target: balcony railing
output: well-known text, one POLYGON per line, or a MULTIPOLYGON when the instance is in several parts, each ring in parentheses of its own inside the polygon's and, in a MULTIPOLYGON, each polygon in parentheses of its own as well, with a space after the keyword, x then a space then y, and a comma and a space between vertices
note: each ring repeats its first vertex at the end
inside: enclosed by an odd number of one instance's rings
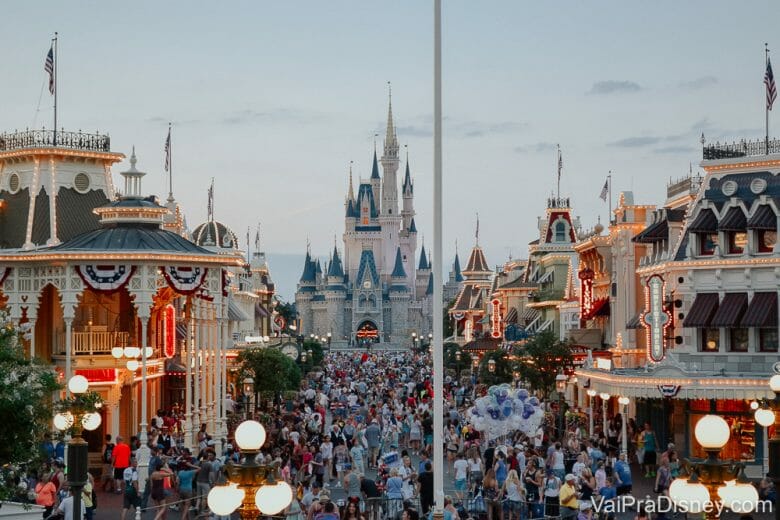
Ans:
POLYGON ((757 156, 780 153, 780 139, 773 139, 768 141, 764 139, 753 141, 747 141, 743 139, 739 142, 725 143, 718 143, 703 146, 703 160, 712 160, 733 158, 757 156))
POLYGON ((110 152, 110 139, 109 135, 91 134, 80 132, 73 132, 46 130, 27 130, 18 132, 0 134, 0 151, 8 151, 20 149, 51 147, 90 151, 110 152))
MULTIPOLYGON (((71 343, 72 355, 84 356, 87 355, 111 355, 111 352, 114 347, 126 347, 129 343, 129 332, 113 331, 88 331, 86 332, 72 332, 71 343)), ((56 335, 57 352, 61 355, 66 355, 65 336, 64 331, 56 335)))

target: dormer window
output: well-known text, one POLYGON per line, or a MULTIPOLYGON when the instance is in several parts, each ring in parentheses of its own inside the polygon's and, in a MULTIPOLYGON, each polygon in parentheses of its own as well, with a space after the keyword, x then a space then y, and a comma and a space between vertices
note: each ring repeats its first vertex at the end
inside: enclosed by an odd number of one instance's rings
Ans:
POLYGON ((718 233, 698 233, 699 245, 699 254, 703 256, 712 256, 718 243, 718 233))
POLYGON ((555 242, 566 242, 566 224, 562 221, 558 221, 555 225, 555 242))
POLYGON ((759 253, 769 253, 773 252, 775 247, 776 241, 776 236, 777 232, 774 230, 756 230, 756 237, 757 249, 759 253))
POLYGON ((747 243, 747 233, 740 231, 731 231, 727 233, 727 244, 728 242, 727 254, 732 254, 734 255, 743 254, 747 243))
POLYGON ((767 205, 763 205, 758 207, 750 218, 747 224, 748 231, 754 233, 754 250, 758 253, 772 253, 775 249, 777 229, 777 218, 771 206, 767 205))

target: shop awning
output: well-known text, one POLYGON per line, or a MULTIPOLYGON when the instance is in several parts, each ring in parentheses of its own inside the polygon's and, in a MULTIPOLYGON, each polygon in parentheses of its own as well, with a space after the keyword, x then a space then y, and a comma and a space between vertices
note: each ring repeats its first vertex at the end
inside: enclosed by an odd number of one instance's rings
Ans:
POLYGON ((732 207, 721 220, 718 226, 719 231, 745 231, 747 224, 747 220, 745 215, 740 207, 732 207))
POLYGON ((747 293, 727 293, 724 297, 712 319, 710 325, 714 327, 736 327, 740 322, 748 306, 748 302, 747 293))
POLYGON ((269 311, 262 305, 260 303, 256 303, 255 308, 255 317, 263 318, 267 317, 271 316, 270 315, 269 311))
POLYGON ((696 298, 690 310, 683 321, 683 327, 708 327, 712 319, 718 308, 719 298, 717 293, 699 293, 696 298))
POLYGON ((650 243, 663 240, 668 238, 668 221, 665 219, 650 225, 633 238, 633 242, 644 243, 650 243))
POLYGON ((180 359, 167 359, 165 362, 165 373, 170 374, 180 375, 186 373, 186 367, 180 363, 180 359))
POLYGON ((711 209, 702 209, 699 213, 694 221, 688 228, 689 231, 694 232, 701 232, 712 233, 717 230, 717 219, 711 209))
POLYGON ((251 318, 236 304, 232 298, 228 300, 228 319, 231 321, 245 321, 251 318))
POLYGON ((594 305, 594 309, 590 316, 594 317, 601 317, 610 315, 610 311, 609 298, 602 298, 604 299, 597 300, 594 305))
POLYGON ((742 327, 778 327, 778 300, 776 292, 759 292, 755 293, 742 319, 741 324, 742 327))
POLYGON ((526 307, 523 311, 521 315, 521 319, 526 320, 524 321, 530 322, 534 320, 538 317, 540 313, 537 309, 526 307))
POLYGON ((747 224, 747 229, 770 230, 777 230, 777 217, 771 207, 767 205, 763 205, 758 207, 758 208, 754 214, 749 220, 747 224))
POLYGON ((543 284, 552 280, 553 275, 555 270, 551 269, 545 273, 540 278, 537 282, 539 284, 543 284))
POLYGON ((504 322, 508 324, 516 324, 517 322, 518 316, 517 309, 515 308, 511 308, 506 315, 504 319, 504 322))
POLYGON ((629 329, 639 329, 643 327, 641 320, 641 312, 639 312, 633 316, 630 321, 626 324, 626 328, 629 329))
POLYGON ((182 323, 177 323, 176 326, 176 339, 179 340, 184 340, 186 337, 187 329, 186 324, 182 323))

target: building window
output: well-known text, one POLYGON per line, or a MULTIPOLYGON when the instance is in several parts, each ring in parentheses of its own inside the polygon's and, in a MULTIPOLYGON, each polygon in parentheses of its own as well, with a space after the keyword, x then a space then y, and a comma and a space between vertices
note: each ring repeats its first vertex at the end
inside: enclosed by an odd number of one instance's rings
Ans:
POLYGON ((369 220, 368 217, 363 217, 362 222, 363 225, 367 225, 369 224, 369 220))
POLYGON ((729 330, 730 336, 730 351, 735 352, 747 352, 748 348, 748 328, 732 328, 729 330))
POLYGON ((777 232, 774 230, 758 230, 756 236, 757 249, 759 253, 769 253, 773 252, 776 242, 776 238, 777 232))
POLYGON ((720 332, 718 328, 708 328, 704 329, 700 329, 701 343, 701 352, 716 352, 719 350, 720 336, 720 332))
POLYGON ((744 232, 728 232, 727 236, 728 240, 728 254, 743 254, 745 246, 747 242, 747 234, 744 232))
POLYGON ((772 328, 763 328, 759 329, 759 349, 763 352, 778 352, 778 329, 774 327, 772 328))
POLYGON ((705 256, 710 256, 714 254, 715 248, 718 243, 718 237, 717 233, 703 233, 699 235, 699 254, 705 256))
POLYGON ((555 242, 562 242, 566 241, 566 224, 560 220, 555 226, 555 242))

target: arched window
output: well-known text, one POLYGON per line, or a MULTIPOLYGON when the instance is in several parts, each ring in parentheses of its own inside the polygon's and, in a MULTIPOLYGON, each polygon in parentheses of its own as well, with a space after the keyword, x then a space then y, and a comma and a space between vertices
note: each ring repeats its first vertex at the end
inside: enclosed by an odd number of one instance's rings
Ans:
POLYGON ((560 220, 555 224, 555 242, 566 242, 566 225, 564 221, 560 220))

